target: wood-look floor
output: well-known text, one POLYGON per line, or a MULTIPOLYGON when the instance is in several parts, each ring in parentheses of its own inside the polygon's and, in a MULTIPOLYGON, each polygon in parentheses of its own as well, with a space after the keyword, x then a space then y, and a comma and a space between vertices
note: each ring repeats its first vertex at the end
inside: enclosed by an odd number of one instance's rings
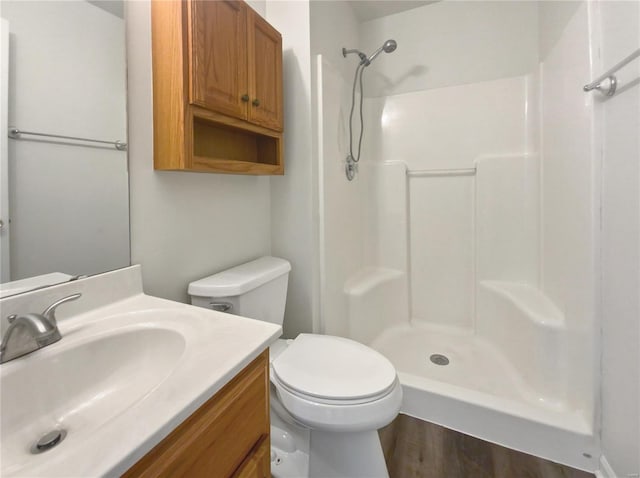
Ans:
POLYGON ((530 455, 512 450, 429 423, 404 415, 399 415, 391 424, 380 431, 380 438, 391 478, 595 478, 592 474, 561 465, 530 455))

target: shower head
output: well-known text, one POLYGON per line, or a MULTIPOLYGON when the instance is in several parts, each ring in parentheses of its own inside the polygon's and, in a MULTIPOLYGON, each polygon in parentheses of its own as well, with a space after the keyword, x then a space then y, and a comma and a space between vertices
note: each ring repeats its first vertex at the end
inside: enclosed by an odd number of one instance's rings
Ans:
POLYGON ((390 40, 385 41, 383 45, 367 58, 365 62, 365 66, 369 66, 369 65, 381 52, 390 53, 396 50, 397 46, 397 42, 392 39, 388 39, 390 40))
POLYGON ((387 53, 390 53, 396 50, 397 46, 397 42, 394 39, 390 39, 384 42, 382 49, 387 53))
POLYGON ((390 39, 385 41, 383 45, 372 54, 368 57, 362 52, 356 49, 350 49, 342 48, 342 53, 345 58, 349 54, 354 53, 358 55, 360 59, 360 65, 369 66, 370 64, 381 52, 390 53, 396 50, 397 46, 397 41, 390 39))
POLYGON ((395 40, 389 38, 381 47, 368 57, 362 52, 356 49, 350 49, 342 48, 342 55, 346 58, 348 54, 358 54, 360 61, 356 68, 354 78, 351 99, 351 108, 349 118, 349 153, 346 159, 345 170, 346 176, 349 181, 353 180, 357 171, 357 164, 360 159, 362 140, 364 131, 363 112, 363 74, 365 69, 382 51, 390 53, 396 50, 397 44, 395 40), (356 88, 359 81, 360 88, 360 134, 357 149, 357 154, 354 155, 353 146, 353 132, 352 123, 356 99, 356 88))

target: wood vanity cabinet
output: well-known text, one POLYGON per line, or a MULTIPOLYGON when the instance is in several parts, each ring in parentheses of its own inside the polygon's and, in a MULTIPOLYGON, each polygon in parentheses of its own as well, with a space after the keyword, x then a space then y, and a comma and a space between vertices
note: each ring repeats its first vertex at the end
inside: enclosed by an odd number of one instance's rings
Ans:
POLYGON ((159 170, 178 170, 246 174, 283 174, 282 133, 283 129, 282 36, 258 14, 241 0, 153 0, 152 5, 153 95, 154 99, 154 167, 159 170))
POLYGON ((269 398, 268 349, 251 363, 124 474, 124 478, 188 477, 193 478, 205 477, 218 478, 270 478, 269 398))

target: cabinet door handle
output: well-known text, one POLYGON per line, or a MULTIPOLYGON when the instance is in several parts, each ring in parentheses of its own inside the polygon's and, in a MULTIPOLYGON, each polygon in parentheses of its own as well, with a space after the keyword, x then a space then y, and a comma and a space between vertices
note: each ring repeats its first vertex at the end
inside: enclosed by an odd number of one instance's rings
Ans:
POLYGON ((256 98, 252 101, 252 105, 258 107, 260 104, 260 100, 256 98))
POLYGON ((248 102, 250 98, 248 94, 245 94, 241 96, 241 100, 244 102, 248 102))

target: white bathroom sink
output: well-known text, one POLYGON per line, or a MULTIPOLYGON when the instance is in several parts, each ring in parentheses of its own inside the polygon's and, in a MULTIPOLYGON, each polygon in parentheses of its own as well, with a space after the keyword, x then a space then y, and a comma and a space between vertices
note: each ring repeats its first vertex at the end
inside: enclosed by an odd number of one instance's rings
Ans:
POLYGON ((38 351, 0 366, 0 404, 1 476, 90 476, 119 475, 142 456, 240 370, 281 332, 278 326, 205 310, 140 294, 130 299, 59 322, 62 340, 38 351), (66 430, 66 436, 58 445, 42 453, 32 454, 32 448, 39 438, 53 430, 66 430))
POLYGON ((15 366, 2 369, 0 436, 2 444, 2 466, 9 469, 23 465, 29 461, 32 455, 28 453, 30 445, 43 434, 55 429, 70 430, 69 438, 86 439, 100 427, 149 393, 170 374, 185 351, 185 339, 179 332, 164 328, 146 328, 134 327, 125 331, 93 336, 36 353, 15 362, 15 366))

